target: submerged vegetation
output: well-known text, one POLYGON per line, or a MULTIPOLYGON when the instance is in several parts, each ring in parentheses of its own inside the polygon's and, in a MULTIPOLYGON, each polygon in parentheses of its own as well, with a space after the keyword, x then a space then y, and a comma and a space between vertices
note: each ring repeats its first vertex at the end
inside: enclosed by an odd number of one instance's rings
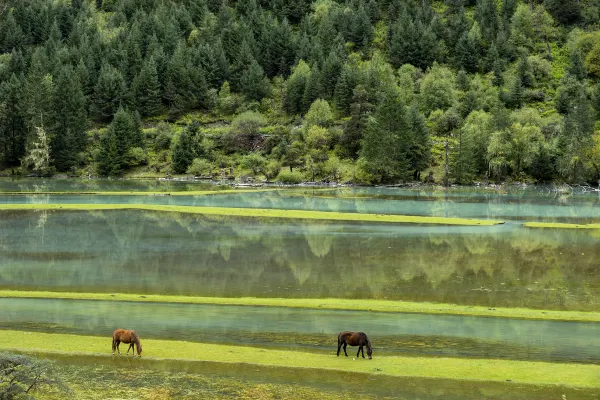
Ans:
POLYGON ((142 210, 199 214, 244 217, 275 218, 318 220, 371 222, 392 223, 430 224, 449 225, 480 226, 490 226, 502 224, 502 221, 436 217, 420 216, 369 214, 329 212, 294 210, 255 209, 249 208, 203 207, 161 205, 133 204, 1 204, 0 210, 80 210, 84 211, 107 210, 142 210))
POLYGON ((413 180, 466 183, 479 179, 594 182, 600 178, 600 138, 596 125, 600 102, 600 33, 597 1, 591 0, 545 1, 502 0, 383 0, 355 1, 242 0, 225 2, 210 0, 112 0, 30 1, 8 0, 0 10, 0 163, 16 173, 120 176, 126 174, 191 174, 204 177, 255 178, 291 183, 309 180, 373 183, 413 180))

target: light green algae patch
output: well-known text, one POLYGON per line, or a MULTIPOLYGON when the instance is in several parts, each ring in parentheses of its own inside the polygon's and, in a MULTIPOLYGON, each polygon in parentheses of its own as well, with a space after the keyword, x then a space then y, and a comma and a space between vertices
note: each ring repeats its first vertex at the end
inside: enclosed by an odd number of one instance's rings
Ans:
POLYGON ((600 229, 600 223, 590 224, 579 224, 557 223, 531 222, 527 222, 522 225, 529 228, 543 228, 566 229, 600 229))
MULTIPOLYGON (((298 351, 268 350, 259 348, 174 341, 144 339, 143 332, 140 332, 144 352, 140 363, 145 359, 175 359, 193 361, 209 361, 223 363, 240 363, 266 366, 326 370, 334 370, 379 375, 407 377, 433 378, 469 381, 505 382, 509 380, 515 383, 545 385, 561 385, 585 388, 600 388, 600 366, 595 365, 550 363, 484 359, 439 358, 409 357, 379 357, 375 350, 373 360, 350 357, 336 357, 333 348, 331 355, 307 353, 298 351)), ((111 358, 111 331, 102 336, 90 336, 40 333, 17 331, 0 331, 0 348, 5 350, 36 353, 43 352, 76 355, 105 354, 111 358)), ((125 353, 127 346, 122 346, 123 355, 114 357, 126 357, 125 353)))
POLYGON ((238 189, 194 191, 109 191, 69 191, 65 192, 53 191, 29 192, 15 192, 17 191, 0 192, 0 195, 12 195, 16 196, 29 195, 81 195, 108 196, 201 196, 225 194, 238 194, 260 192, 282 190, 278 188, 263 188, 261 189, 238 189))
POLYGON ((434 314, 507 318, 537 320, 585 322, 600 322, 600 312, 542 310, 522 308, 492 308, 480 306, 474 306, 438 303, 432 303, 363 299, 359 300, 337 299, 264 298, 244 297, 240 298, 206 297, 157 295, 150 294, 93 293, 30 291, 0 290, 0 298, 37 298, 60 299, 145 302, 166 303, 199 304, 282 307, 358 311, 434 314))
POLYGON ((376 214, 367 214, 297 210, 262 209, 246 208, 206 207, 137 204, 1 204, 0 210, 73 210, 92 211, 115 210, 140 210, 170 212, 241 217, 275 218, 317 220, 351 221, 362 222, 408 223, 415 224, 461 225, 466 226, 491 226, 505 223, 503 221, 454 218, 376 214))

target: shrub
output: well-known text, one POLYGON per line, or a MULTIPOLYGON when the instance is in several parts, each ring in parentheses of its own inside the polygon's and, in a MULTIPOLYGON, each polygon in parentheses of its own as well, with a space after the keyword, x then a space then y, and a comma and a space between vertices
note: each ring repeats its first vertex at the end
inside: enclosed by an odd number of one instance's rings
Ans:
POLYGON ((299 171, 292 171, 294 172, 286 171, 281 171, 278 175, 276 181, 277 181, 284 184, 298 184, 304 181, 303 176, 299 171))
POLYGON ((187 169, 186 173, 191 174, 195 176, 200 176, 207 175, 212 176, 212 165, 207 159, 194 158, 192 163, 187 169))

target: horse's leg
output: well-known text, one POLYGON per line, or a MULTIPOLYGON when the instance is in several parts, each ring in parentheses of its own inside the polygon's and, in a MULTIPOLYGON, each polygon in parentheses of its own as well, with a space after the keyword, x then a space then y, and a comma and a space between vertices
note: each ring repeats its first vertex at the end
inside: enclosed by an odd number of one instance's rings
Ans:
POLYGON ((342 344, 341 340, 338 339, 337 355, 338 357, 340 353, 340 351, 342 344))
POLYGON ((359 351, 362 351, 362 358, 365 358, 364 353, 364 347, 362 345, 359 347, 359 351))
POLYGON ((121 354, 120 351, 119 347, 120 343, 120 342, 118 339, 116 342, 116 347, 119 355, 121 354))
POLYGON ((116 345, 114 337, 113 336, 112 343, 112 355, 114 355, 116 349, 116 345))
POLYGON ((347 346, 347 342, 344 342, 343 346, 344 352, 346 357, 348 357, 347 351, 346 350, 347 346))
MULTIPOLYGON (((358 358, 362 348, 363 347, 359 345, 359 346, 358 350, 357 355, 356 357, 358 358)), ((364 359, 364 356, 363 357, 364 359)))
POLYGON ((130 348, 132 351, 132 355, 135 355, 135 351, 133 350, 134 344, 135 343, 131 342, 129 347, 127 351, 127 355, 128 355, 130 348))

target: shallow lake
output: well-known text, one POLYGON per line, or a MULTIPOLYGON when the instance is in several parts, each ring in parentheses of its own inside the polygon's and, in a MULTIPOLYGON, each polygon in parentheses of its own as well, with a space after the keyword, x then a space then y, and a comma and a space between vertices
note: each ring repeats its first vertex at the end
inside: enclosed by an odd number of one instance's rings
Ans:
POLYGON ((130 210, 93 212, 92 211, 0 211, 0 289, 146 293, 236 297, 240 296, 326 298, 364 298, 443 302, 475 305, 597 311, 600 307, 599 233, 591 230, 530 229, 514 221, 491 227, 431 226, 313 221, 291 221, 280 219, 239 218, 130 210))

